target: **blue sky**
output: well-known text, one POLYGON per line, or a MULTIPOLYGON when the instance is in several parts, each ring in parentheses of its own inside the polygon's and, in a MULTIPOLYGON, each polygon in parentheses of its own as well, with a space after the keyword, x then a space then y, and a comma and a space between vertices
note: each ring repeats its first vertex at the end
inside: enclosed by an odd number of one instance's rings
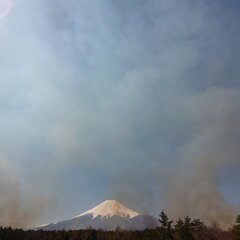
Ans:
MULTIPOLYGON (((0 219, 0 225, 29 226, 62 219, 79 213, 106 199, 116 199, 135 209, 156 215, 164 207, 173 218, 186 214, 210 221, 217 219, 225 224, 230 222, 240 205, 239 179, 240 107, 240 60, 239 1, 149 0, 114 1, 60 0, 12 0, 11 8, 0 20, 0 191, 0 206, 6 209, 0 219)), ((1 6, 7 6, 9 0, 1 0, 1 6)))

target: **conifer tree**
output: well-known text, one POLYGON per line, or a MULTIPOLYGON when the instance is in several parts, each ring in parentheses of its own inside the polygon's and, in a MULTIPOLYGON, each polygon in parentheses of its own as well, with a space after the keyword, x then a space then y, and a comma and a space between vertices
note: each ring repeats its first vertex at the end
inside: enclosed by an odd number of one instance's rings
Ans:
POLYGON ((236 239, 239 240, 240 240, 240 216, 239 214, 236 218, 236 223, 233 227, 233 232, 235 236, 236 239))
POLYGON ((160 226, 158 227, 160 238, 162 240, 173 240, 173 233, 172 222, 168 217, 164 211, 162 211, 159 216, 160 216, 159 223, 160 221, 160 226))
POLYGON ((184 219, 179 218, 175 225, 175 230, 179 237, 183 240, 193 240, 194 238, 194 233, 199 232, 197 233, 202 232, 200 231, 206 228, 206 227, 204 223, 198 219, 190 220, 192 219, 188 216, 185 216, 184 219))

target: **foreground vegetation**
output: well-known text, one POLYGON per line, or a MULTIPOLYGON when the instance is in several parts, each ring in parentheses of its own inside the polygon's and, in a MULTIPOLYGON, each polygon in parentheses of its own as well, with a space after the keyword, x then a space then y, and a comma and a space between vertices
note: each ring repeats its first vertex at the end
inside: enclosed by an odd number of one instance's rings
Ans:
POLYGON ((187 216, 184 218, 178 220, 174 225, 173 223, 164 212, 161 212, 159 220, 160 224, 156 229, 148 229, 141 231, 126 231, 119 229, 114 230, 116 231, 107 231, 88 229, 89 230, 69 231, 45 231, 41 230, 35 231, 31 230, 25 231, 20 229, 4 228, 0 227, 0 240, 113 240, 111 239, 118 240, 240 240, 240 214, 236 219, 236 224, 231 228, 227 230, 222 230, 216 225, 209 227, 206 226, 203 222, 198 219, 192 219, 187 216))

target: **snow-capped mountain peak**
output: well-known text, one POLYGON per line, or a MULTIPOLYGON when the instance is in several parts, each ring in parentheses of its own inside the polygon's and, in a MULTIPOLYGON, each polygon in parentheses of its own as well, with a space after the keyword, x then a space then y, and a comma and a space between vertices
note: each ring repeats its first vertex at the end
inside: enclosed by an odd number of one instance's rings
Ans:
POLYGON ((137 216, 141 215, 141 214, 130 209, 126 207, 120 203, 115 200, 107 200, 105 201, 93 208, 75 217, 78 217, 86 215, 92 215, 94 220, 97 216, 104 217, 108 218, 114 216, 114 215, 119 216, 126 218, 133 218, 137 216))
POLYGON ((151 216, 145 214, 141 214, 132 210, 131 210, 120 203, 114 200, 106 200, 97 206, 81 214, 70 219, 37 227, 34 229, 39 230, 39 229, 48 230, 63 230, 61 229, 70 230, 75 230, 92 228, 95 229, 100 229, 108 231, 112 231, 119 227, 126 230, 141 230, 147 228, 155 228, 158 224, 158 220, 151 216))

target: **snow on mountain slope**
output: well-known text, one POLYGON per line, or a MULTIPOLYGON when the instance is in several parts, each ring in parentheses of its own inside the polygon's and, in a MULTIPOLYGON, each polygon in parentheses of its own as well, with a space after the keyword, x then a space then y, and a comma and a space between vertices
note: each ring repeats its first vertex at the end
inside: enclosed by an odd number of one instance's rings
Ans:
POLYGON ((115 200, 107 200, 105 201, 93 208, 75 217, 79 217, 84 215, 91 214, 93 217, 93 219, 97 217, 97 216, 104 217, 111 217, 115 215, 120 216, 126 218, 133 218, 140 215, 140 213, 133 211, 115 200))
POLYGON ((92 228, 93 229, 100 229, 108 231, 112 231, 119 227, 119 228, 127 230, 140 230, 148 228, 155 228, 158 224, 158 220, 152 216, 141 214, 130 209, 126 207, 120 203, 114 200, 106 200, 106 201, 87 211, 70 219, 59 222, 53 224, 53 223, 37 227, 36 226, 35 230, 43 229, 41 230, 75 230, 92 228))

